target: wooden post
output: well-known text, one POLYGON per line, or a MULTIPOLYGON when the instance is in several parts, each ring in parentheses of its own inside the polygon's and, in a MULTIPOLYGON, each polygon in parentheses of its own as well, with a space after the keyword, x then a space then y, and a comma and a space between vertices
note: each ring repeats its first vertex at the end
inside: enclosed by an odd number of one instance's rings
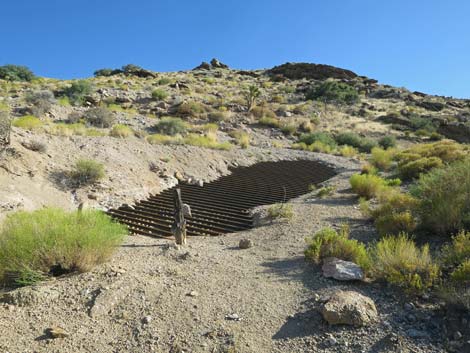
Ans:
POLYGON ((183 203, 181 197, 181 189, 177 188, 174 193, 174 204, 175 208, 174 215, 174 222, 172 228, 173 233, 175 237, 176 244, 181 245, 186 245, 186 221, 184 217, 183 203))

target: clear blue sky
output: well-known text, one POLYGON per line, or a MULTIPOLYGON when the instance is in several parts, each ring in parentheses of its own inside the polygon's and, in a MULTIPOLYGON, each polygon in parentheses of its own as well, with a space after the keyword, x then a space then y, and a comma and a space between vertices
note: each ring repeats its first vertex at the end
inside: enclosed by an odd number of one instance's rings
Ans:
POLYGON ((350 69, 360 74, 375 78, 381 82, 435 94, 470 98, 470 1, 464 0, 199 0, 3 0, 0 15, 1 30, 0 65, 8 63, 27 65, 38 75, 59 78, 74 78, 89 77, 98 68, 109 67, 113 68, 132 63, 157 71, 170 71, 191 69, 203 60, 207 61, 215 57, 235 68, 268 68, 288 61, 323 63, 350 69))

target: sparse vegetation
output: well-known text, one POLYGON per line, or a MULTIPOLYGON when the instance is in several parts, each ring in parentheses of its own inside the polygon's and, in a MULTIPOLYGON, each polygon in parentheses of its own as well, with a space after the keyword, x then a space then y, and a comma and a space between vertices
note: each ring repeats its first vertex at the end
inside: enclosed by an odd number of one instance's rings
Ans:
POLYGON ((34 130, 42 127, 43 126, 43 122, 38 118, 34 116, 30 115, 27 115, 22 117, 14 119, 12 122, 13 126, 27 130, 34 130))
POLYGON ((155 126, 156 131, 160 133, 161 134, 167 135, 174 136, 178 134, 184 134, 187 130, 188 126, 186 122, 185 122, 179 118, 169 117, 163 117, 155 126))
POLYGON ((294 217, 293 208, 291 204, 282 203, 281 203, 270 206, 267 211, 268 212, 268 216, 271 220, 278 219, 283 219, 290 220, 294 217))
POLYGON ((86 96, 92 93, 93 87, 91 83, 87 80, 79 80, 72 82, 72 84, 63 91, 64 95, 69 98, 69 102, 75 105, 82 105, 86 96))
POLYGON ((0 282, 9 285, 24 285, 31 284, 48 276, 74 272, 84 272, 108 259, 123 239, 127 232, 125 226, 114 222, 106 215, 98 211, 67 212, 59 209, 43 209, 33 212, 20 211, 7 217, 0 230, 0 282))
POLYGON ((341 103, 349 104, 353 104, 359 100, 359 96, 357 91, 351 86, 345 83, 331 80, 328 80, 321 83, 310 88, 306 95, 306 100, 320 100, 326 102, 342 104, 341 103))
POLYGON ((389 282, 405 288, 412 291, 421 291, 425 290, 431 286, 437 281, 439 274, 439 267, 432 259, 429 250, 429 246, 425 245, 419 249, 412 240, 405 234, 401 234, 397 236, 386 237, 379 241, 373 249, 372 254, 372 260, 374 264, 374 275, 378 278, 383 278, 389 282))
POLYGON ((108 128, 112 126, 115 119, 113 113, 106 108, 102 107, 95 107, 97 108, 92 108, 86 111, 84 115, 84 120, 90 125, 100 128, 108 128))
POLYGON ((382 189, 388 185, 385 180, 378 176, 373 174, 355 174, 351 176, 350 181, 351 186, 354 192, 360 196, 369 199, 377 195, 382 189))
POLYGON ((247 90, 243 92, 243 95, 246 101, 246 103, 247 111, 250 112, 255 105, 256 104, 256 100, 260 97, 261 93, 260 89, 256 86, 251 85, 247 90))
POLYGON ((14 65, 8 64, 9 65, 0 66, 0 79, 11 81, 24 81, 28 82, 34 80, 35 76, 29 68, 25 66, 14 65))
POLYGON ((371 266, 370 259, 365 246, 361 243, 353 239, 349 239, 349 229, 347 226, 343 226, 338 232, 331 228, 324 228, 315 234, 312 238, 307 240, 308 246, 305 252, 305 257, 310 260, 316 263, 320 263, 324 259, 330 257, 335 257, 347 261, 351 261, 359 265, 366 272, 370 270, 371 266))
POLYGON ((121 124, 117 124, 113 126, 110 132, 110 136, 120 138, 125 138, 133 135, 133 130, 129 126, 121 124))
POLYGON ((101 179, 105 176, 104 165, 96 161, 88 159, 81 159, 76 162, 73 170, 71 171, 70 175, 73 182, 80 186, 90 185, 95 183, 101 179))
POLYGON ((168 92, 162 89, 157 89, 152 92, 152 98, 156 100, 165 100, 168 96, 168 92))

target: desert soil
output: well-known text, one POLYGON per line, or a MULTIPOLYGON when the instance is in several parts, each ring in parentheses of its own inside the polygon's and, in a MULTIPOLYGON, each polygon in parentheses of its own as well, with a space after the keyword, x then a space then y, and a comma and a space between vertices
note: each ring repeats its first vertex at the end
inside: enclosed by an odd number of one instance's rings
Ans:
MULTIPOLYGON (((177 248, 170 241, 140 236, 129 236, 111 261, 87 273, 58 278, 34 287, 9 292, 9 303, 0 304, 0 352, 67 352, 254 352, 445 352, 440 334, 441 322, 434 310, 434 303, 428 299, 408 298, 381 284, 336 282, 322 277, 320 268, 304 259, 305 239, 324 226, 338 227, 343 223, 349 223, 353 237, 367 242, 377 238, 373 226, 359 211, 356 197, 349 190, 348 177, 359 168, 359 163, 339 158, 335 163, 342 166, 341 173, 327 182, 336 186, 336 193, 321 200, 312 193, 291 201, 295 215, 291 221, 265 221, 252 230, 216 237, 191 237, 185 247, 177 248), (323 298, 331 291, 339 288, 354 290, 371 297, 375 301, 380 317, 379 322, 369 327, 355 328, 345 326, 331 327, 323 320, 318 310, 323 298), (50 339, 45 330, 59 326, 69 335, 64 338, 50 339), (238 248, 239 241, 244 238, 252 239, 254 247, 244 250, 238 248)), ((255 211, 265 216, 266 206, 255 211)), ((329 162, 337 157, 328 156, 329 162)))

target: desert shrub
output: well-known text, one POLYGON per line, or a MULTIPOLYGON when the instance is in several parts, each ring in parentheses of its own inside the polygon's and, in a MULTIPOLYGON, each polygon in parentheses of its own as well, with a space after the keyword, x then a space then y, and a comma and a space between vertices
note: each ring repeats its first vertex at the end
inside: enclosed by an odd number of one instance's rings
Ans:
POLYGON ((403 179, 411 179, 416 178, 422 173, 427 172, 434 168, 440 167, 445 164, 464 159, 469 153, 468 148, 453 141, 447 140, 443 140, 437 142, 431 143, 414 145, 414 146, 395 155, 395 158, 398 163, 398 171, 403 179))
POLYGON ((370 163, 366 163, 361 166, 361 174, 374 174, 374 175, 378 173, 378 169, 373 165, 370 163))
POLYGON ((383 214, 377 217, 374 223, 376 227, 378 232, 381 236, 390 235, 396 235, 406 231, 406 233, 413 232, 416 228, 416 221, 414 217, 410 211, 404 211, 402 212, 398 212, 383 214))
POLYGON ((250 137, 249 133, 245 132, 241 130, 234 130, 236 131, 232 131, 229 135, 234 138, 235 138, 236 142, 241 148, 245 149, 249 147, 250 143, 250 137))
POLYGON ((470 159, 453 163, 441 169, 435 169, 427 174, 423 174, 412 188, 411 193, 421 201, 417 211, 423 227, 443 235, 446 235, 462 229, 470 229, 470 159))
POLYGON ((379 146, 380 146, 384 149, 387 149, 392 148, 396 146, 396 138, 393 136, 385 136, 381 138, 380 138, 378 142, 379 146))
POLYGON ((316 195, 317 197, 322 198, 326 198, 324 197, 330 196, 336 191, 336 187, 332 185, 328 185, 330 186, 325 186, 319 189, 316 195))
POLYGON ((290 204, 281 203, 270 206, 267 210, 268 216, 271 220, 276 219, 288 219, 288 220, 292 219, 294 214, 293 212, 293 208, 291 204, 290 204))
POLYGON ((287 123, 283 124, 280 124, 281 130, 285 135, 293 135, 297 130, 297 125, 294 123, 287 123))
POLYGON ((102 132, 94 129, 88 128, 82 123, 67 124, 61 123, 55 123, 48 127, 47 131, 51 134, 61 136, 71 136, 75 135, 82 136, 103 136, 106 135, 102 132))
POLYGON ((81 105, 84 103, 84 99, 87 95, 91 94, 93 90, 93 86, 89 81, 85 80, 79 80, 72 82, 72 84, 63 91, 64 95, 67 96, 70 102, 75 105, 81 105))
POLYGON ((71 112, 67 117, 67 123, 74 124, 79 123, 82 118, 83 118, 83 114, 80 112, 71 112))
POLYGON ((168 92, 162 89, 157 89, 152 92, 152 98, 156 100, 165 100, 168 96, 168 92))
POLYGON ((269 127, 278 128, 280 127, 280 120, 276 118, 273 118, 265 116, 258 120, 258 121, 260 125, 269 127))
POLYGON ((70 176, 73 182, 81 186, 85 185, 94 184, 105 176, 104 165, 96 161, 88 159, 81 159, 76 162, 73 170, 71 171, 70 176))
POLYGON ((114 116, 111 111, 106 108, 102 107, 95 107, 97 108, 92 108, 88 110, 84 113, 84 118, 87 123, 93 126, 101 128, 108 128, 112 126, 114 121, 114 116))
POLYGON ((341 133, 336 136, 335 137, 336 142, 340 145, 348 145, 353 147, 358 148, 361 146, 362 142, 362 138, 358 135, 356 133, 350 132, 343 132, 345 133, 341 133))
POLYGON ((409 180, 417 178, 423 173, 425 173, 435 168, 443 167, 443 161, 437 157, 424 157, 405 163, 398 163, 398 172, 401 178, 405 180, 409 180))
POLYGON ((8 64, 9 65, 0 66, 0 79, 11 81, 27 81, 27 82, 31 81, 36 77, 33 73, 28 67, 8 64))
POLYGON ((186 122, 185 122, 179 118, 169 117, 163 117, 155 126, 155 128, 159 133, 172 136, 185 133, 188 127, 186 122))
POLYGON ((410 118, 410 124, 413 129, 416 130, 424 132, 425 135, 432 133, 436 131, 436 127, 432 121, 428 118, 423 118, 418 116, 414 116, 410 118))
POLYGON ((218 110, 220 111, 215 111, 208 113, 208 120, 212 122, 219 122, 228 120, 230 117, 230 113, 226 111, 224 111, 218 110))
POLYGON ((108 68, 102 68, 104 69, 99 69, 94 72, 94 76, 97 77, 107 77, 111 76, 115 74, 115 70, 108 68))
POLYGON ((351 157, 355 156, 359 153, 357 149, 351 146, 345 145, 338 149, 338 152, 341 156, 346 157, 351 157))
POLYGON ((275 113, 275 112, 268 108, 263 105, 264 106, 258 106, 254 107, 250 110, 250 114, 254 117, 260 119, 265 118, 274 119, 278 119, 276 114, 275 113))
POLYGON ((133 135, 133 129, 128 126, 121 124, 117 124, 113 126, 110 132, 110 136, 115 137, 121 138, 125 138, 133 135))
POLYGON ((302 134, 299 139, 300 144, 301 143, 305 143, 306 145, 310 145, 316 142, 321 142, 321 143, 330 147, 333 149, 336 147, 336 143, 334 139, 329 134, 322 132, 316 132, 314 133, 302 134))
POLYGON ((111 220, 112 219, 100 211, 88 210, 79 212, 68 212, 63 210, 47 208, 32 212, 21 211, 8 216, 0 229, 0 282, 10 285, 24 285, 41 279, 48 275, 53 275, 76 271, 81 272, 89 270, 94 266, 107 260, 122 241, 127 232, 126 227, 111 220))
POLYGON ((452 271, 450 277, 453 282, 457 282, 469 284, 470 282, 470 259, 466 259, 459 265, 458 265, 456 269, 452 271))
POLYGON ((68 97, 66 96, 61 96, 57 99, 57 103, 61 106, 65 107, 70 106, 70 101, 68 97))
POLYGON ((181 144, 183 143, 183 139, 179 136, 174 137, 174 136, 165 135, 159 134, 153 134, 146 137, 147 142, 151 144, 155 144, 172 145, 181 144))
POLYGON ((209 132, 214 133, 218 131, 219 127, 220 126, 214 123, 208 123, 201 126, 200 129, 205 132, 209 132))
POLYGON ((30 91, 26 93, 25 98, 26 103, 31 104, 30 110, 31 114, 35 116, 40 116, 44 115, 48 111, 49 111, 51 107, 55 102, 54 94, 48 90, 41 90, 39 91, 30 91))
POLYGON ((164 78, 159 79, 157 82, 158 85, 167 85, 171 83, 172 82, 171 79, 163 77, 164 78))
POLYGON ((397 153, 395 149, 391 148, 387 149, 383 149, 378 147, 374 147, 371 151, 371 155, 370 162, 377 168, 381 170, 389 170, 392 166, 394 157, 396 153, 397 153))
POLYGON ((321 83, 312 87, 307 91, 306 96, 306 100, 320 100, 330 102, 352 104, 358 101, 359 97, 358 93, 355 88, 345 83, 340 82, 336 81, 325 81, 321 83))
POLYGON ((387 182, 382 178, 376 175, 370 174, 355 174, 351 176, 350 181, 351 186, 354 192, 360 196, 369 199, 377 195, 383 188, 387 187, 387 182))
POLYGON ((189 134, 184 138, 183 142, 190 145, 207 148, 221 150, 230 150, 232 146, 229 142, 218 142, 216 136, 209 134, 204 135, 206 136, 194 134, 189 134))
POLYGON ((198 102, 192 101, 190 102, 184 103, 178 106, 177 111, 178 114, 184 116, 198 117, 200 115, 206 112, 209 109, 203 104, 198 102))
POLYGON ((13 126, 27 130, 34 130, 39 128, 42 127, 43 123, 40 119, 34 116, 31 115, 27 115, 22 117, 14 119, 12 122, 13 126))
POLYGON ((455 266, 461 263, 466 260, 470 259, 470 232, 466 231, 461 231, 453 237, 451 243, 443 247, 442 256, 443 263, 450 265, 455 266))
POLYGON ((308 248, 305 251, 305 257, 309 260, 319 264, 324 258, 335 257, 347 261, 351 261, 360 266, 366 273, 371 267, 371 263, 365 245, 353 239, 349 239, 349 227, 343 226, 341 230, 338 232, 333 229, 328 227, 322 229, 314 235, 311 239, 307 239, 308 248))
POLYGON ((47 150, 47 145, 41 141, 33 140, 34 141, 30 141, 25 147, 27 147, 29 150, 41 153, 45 153, 47 150))
POLYGON ((439 267, 432 259, 430 254, 428 244, 419 249, 416 245, 406 234, 403 233, 397 236, 385 237, 378 242, 371 252, 372 260, 374 264, 374 275, 378 278, 382 278, 393 284, 400 286, 412 291, 422 291, 433 285, 437 280, 439 276, 439 267))

